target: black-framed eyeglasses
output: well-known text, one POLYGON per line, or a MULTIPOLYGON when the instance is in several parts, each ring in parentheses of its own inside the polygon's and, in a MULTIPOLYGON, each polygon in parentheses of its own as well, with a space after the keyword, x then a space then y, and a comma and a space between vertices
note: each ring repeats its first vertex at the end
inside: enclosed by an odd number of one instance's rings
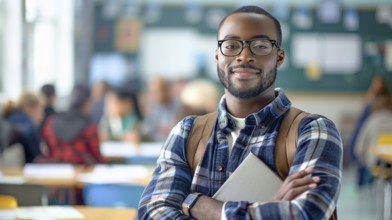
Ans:
POLYGON ((218 40, 218 46, 220 49, 221 53, 225 56, 238 56, 243 50, 245 44, 247 44, 252 54, 256 56, 264 56, 268 55, 272 52, 273 46, 277 47, 277 49, 281 49, 280 48, 276 40, 264 39, 258 39, 246 41, 244 40, 231 39, 228 39, 224 40, 218 40))

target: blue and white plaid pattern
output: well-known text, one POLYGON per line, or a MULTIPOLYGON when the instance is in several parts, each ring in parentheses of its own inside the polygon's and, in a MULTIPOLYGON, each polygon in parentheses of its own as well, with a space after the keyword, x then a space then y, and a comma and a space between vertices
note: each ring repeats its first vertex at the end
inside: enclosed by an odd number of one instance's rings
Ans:
MULTIPOLYGON (((230 118, 226 110, 226 102, 223 96, 218 108, 219 118, 209 142, 203 159, 196 169, 194 179, 191 175, 191 171, 186 159, 186 149, 188 138, 192 128, 194 116, 187 117, 177 124, 164 144, 151 181, 144 192, 139 205, 138 219, 187 219, 192 218, 181 213, 182 202, 190 192, 199 192, 205 195, 212 197, 247 155, 252 152, 256 155, 275 172, 274 148, 280 124, 286 111, 290 108, 291 104, 282 89, 276 89, 277 95, 274 101, 258 112, 248 116, 246 120, 246 125, 241 131, 233 147, 231 155, 229 157, 227 135, 235 128, 235 124, 230 118)), ((322 116, 313 114, 306 117, 298 127, 298 136, 297 151, 292 165, 290 169, 290 174, 296 173, 308 167, 314 167, 313 176, 320 176, 320 182, 316 188, 305 193, 292 201, 272 202, 226 202, 225 209, 227 219, 328 219, 335 208, 340 189, 342 170, 342 145, 340 135, 333 122, 322 116)))

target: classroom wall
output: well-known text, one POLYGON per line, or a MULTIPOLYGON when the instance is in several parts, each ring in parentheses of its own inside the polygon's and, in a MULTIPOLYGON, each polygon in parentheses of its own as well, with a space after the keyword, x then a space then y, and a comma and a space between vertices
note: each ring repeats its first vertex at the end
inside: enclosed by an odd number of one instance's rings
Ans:
MULTIPOLYGON (((334 121, 340 133, 342 138, 344 151, 347 152, 347 148, 350 141, 351 135, 356 124, 357 118, 361 112, 364 104, 364 93, 353 93, 349 94, 339 93, 309 93, 287 92, 288 96, 292 102, 293 106, 294 106, 308 112, 323 115, 334 121)), ((345 156, 347 159, 348 154, 347 155, 345 156)))

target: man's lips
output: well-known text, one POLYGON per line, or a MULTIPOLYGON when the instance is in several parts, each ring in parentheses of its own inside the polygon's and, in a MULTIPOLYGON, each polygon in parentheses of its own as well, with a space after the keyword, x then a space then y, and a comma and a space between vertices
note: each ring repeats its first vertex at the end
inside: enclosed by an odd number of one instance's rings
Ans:
POLYGON ((256 69, 250 68, 236 68, 231 71, 233 75, 237 78, 242 79, 246 79, 255 77, 260 71, 256 69))

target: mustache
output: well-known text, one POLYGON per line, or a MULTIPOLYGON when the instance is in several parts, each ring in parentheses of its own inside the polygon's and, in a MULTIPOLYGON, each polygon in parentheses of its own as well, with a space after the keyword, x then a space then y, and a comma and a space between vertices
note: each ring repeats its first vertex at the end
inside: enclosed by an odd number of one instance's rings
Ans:
POLYGON ((232 72, 233 72, 233 69, 240 68, 245 68, 259 70, 257 71, 262 72, 261 70, 254 66, 250 64, 242 64, 238 65, 229 67, 229 71, 232 72))

